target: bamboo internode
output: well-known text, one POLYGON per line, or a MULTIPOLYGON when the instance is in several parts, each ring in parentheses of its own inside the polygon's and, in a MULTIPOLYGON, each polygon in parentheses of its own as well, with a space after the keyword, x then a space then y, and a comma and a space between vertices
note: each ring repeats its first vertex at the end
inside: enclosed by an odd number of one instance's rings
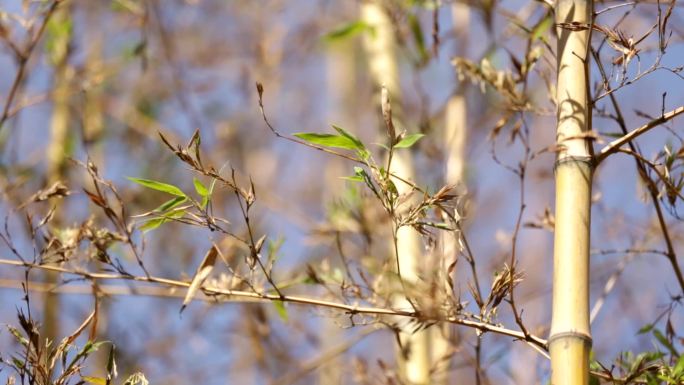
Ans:
MULTIPOLYGON (((591 130, 591 113, 588 84, 589 75, 588 64, 591 29, 571 30, 558 27, 558 77, 557 90, 558 116, 557 143, 560 149, 555 169, 556 175, 556 219, 555 223, 552 324, 549 341, 552 371, 551 384, 556 385, 586 385, 589 381, 589 355, 591 344, 591 335, 589 323, 589 260, 590 238, 591 188, 594 163, 591 142, 583 135, 591 130)), ((574 23, 591 24, 592 2, 584 0, 559 0, 556 6, 556 22, 560 24, 574 23)))

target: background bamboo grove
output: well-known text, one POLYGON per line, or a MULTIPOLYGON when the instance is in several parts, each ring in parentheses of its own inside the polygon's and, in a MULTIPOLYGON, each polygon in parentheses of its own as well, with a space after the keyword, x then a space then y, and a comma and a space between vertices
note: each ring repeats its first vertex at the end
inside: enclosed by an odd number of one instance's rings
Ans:
POLYGON ((11 384, 456 384, 684 384, 682 313, 684 277, 680 267, 684 229, 681 221, 684 91, 684 7, 678 1, 374 0, 343 1, 97 0, 0 0, 0 383, 11 384))

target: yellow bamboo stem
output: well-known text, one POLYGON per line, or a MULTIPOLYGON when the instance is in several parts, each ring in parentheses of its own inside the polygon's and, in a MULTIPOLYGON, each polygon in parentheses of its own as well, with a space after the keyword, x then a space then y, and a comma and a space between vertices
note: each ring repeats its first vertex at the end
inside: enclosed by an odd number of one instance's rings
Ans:
MULTIPOLYGON (((467 106, 464 94, 460 92, 451 97, 447 103, 444 130, 444 142, 447 150, 445 175, 446 183, 451 184, 465 184, 465 177, 467 106)), ((447 323, 443 323, 430 329, 431 333, 430 337, 432 345, 431 357, 433 369, 433 384, 445 385, 450 382, 449 369, 451 359, 448 359, 452 349, 452 327, 447 323)), ((444 233, 441 252, 437 254, 438 259, 435 264, 439 285, 443 290, 442 295, 447 296, 452 295, 447 279, 448 270, 459 252, 459 242, 453 233, 444 233)), ((467 4, 455 3, 452 6, 452 15, 453 29, 466 40, 470 22, 469 8, 467 4)))
MULTIPOLYGON (((327 75, 328 95, 330 99, 329 122, 353 131, 356 126, 354 102, 354 96, 356 91, 355 42, 347 39, 329 44, 327 52, 327 75)), ((341 354, 334 354, 322 360, 326 363, 319 368, 319 385, 339 385, 343 383, 345 362, 341 354)), ((344 335, 339 332, 339 326, 330 319, 321 319, 321 348, 325 351, 334 351, 340 346, 346 346, 355 339, 343 343, 344 335)), ((332 156, 325 166, 330 171, 326 173, 325 196, 332 196, 339 191, 342 182, 338 176, 348 172, 348 163, 341 162, 332 156)))
MULTIPOLYGON (((371 75, 374 81, 379 86, 384 84, 392 98, 392 108, 397 124, 401 129, 402 116, 401 111, 401 92, 399 70, 397 59, 397 44, 392 23, 379 1, 367 1, 361 5, 361 16, 364 21, 373 28, 373 33, 366 34, 364 42, 368 56, 371 75)), ((408 355, 398 354, 398 358, 400 369, 404 378, 413 384, 428 384, 430 380, 430 332, 425 330, 414 333, 412 331, 415 326, 409 324, 404 327, 400 336, 402 344, 408 350, 408 355)), ((421 253, 421 242, 419 234, 410 227, 401 227, 397 233, 400 268, 403 280, 411 285, 418 283, 418 263, 421 253)), ((414 170, 409 150, 395 153, 390 171, 403 178, 414 180, 414 170)), ((404 308, 410 307, 403 294, 398 296, 395 305, 404 308)), ((409 188, 403 183, 396 183, 400 194, 407 193, 409 188)))
MULTIPOLYGON (((591 129, 591 108, 589 103, 588 68, 590 29, 574 31, 558 27, 558 73, 557 92, 558 114, 557 142, 561 149, 556 162, 556 210, 554 256, 552 324, 549 341, 552 374, 551 385, 587 385, 589 380, 589 354, 591 346, 591 336, 589 322, 589 266, 591 187, 593 171, 593 155, 591 143, 581 135, 591 129)), ((591 24, 592 0, 558 0, 556 7, 556 23, 591 24)))
MULTIPOLYGON (((69 47, 71 36, 70 29, 66 27, 70 17, 70 7, 64 6, 56 11, 50 23, 57 25, 52 32, 53 45, 50 52, 54 70, 53 81, 52 102, 53 107, 50 124, 50 141, 47 148, 47 163, 46 178, 49 185, 64 179, 65 173, 64 167, 67 157, 66 153, 70 115, 69 107, 70 83, 74 70, 68 65, 69 47)), ((59 297, 56 293, 47 292, 44 298, 43 331, 43 337, 55 341, 60 336, 59 312, 60 308, 59 297)), ((48 283, 54 285, 58 280, 58 276, 53 273, 47 273, 45 278, 48 283)), ((61 211, 57 210, 53 222, 56 226, 60 226, 61 211)))

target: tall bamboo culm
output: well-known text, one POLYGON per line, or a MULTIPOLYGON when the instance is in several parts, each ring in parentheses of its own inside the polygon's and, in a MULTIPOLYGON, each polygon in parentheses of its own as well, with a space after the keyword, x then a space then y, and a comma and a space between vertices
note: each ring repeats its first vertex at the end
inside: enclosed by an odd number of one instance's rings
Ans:
MULTIPOLYGON (((466 185, 465 174, 467 128, 467 106, 464 87, 460 87, 456 94, 451 96, 447 103, 443 137, 446 148, 445 165, 445 183, 450 184, 457 184, 466 185)), ((454 337, 452 326, 448 323, 443 323, 430 328, 431 356, 433 376, 431 381, 436 385, 447 385, 455 380, 451 374, 450 367, 451 357, 453 353, 452 341, 454 337)), ((460 251, 457 235, 450 232, 442 234, 442 246, 438 253, 438 258, 436 266, 437 276, 440 280, 440 287, 444 288, 444 296, 452 296, 452 290, 447 280, 449 272, 450 265, 455 262, 460 251)), ((468 4, 454 3, 451 7, 453 29, 458 37, 462 37, 459 47, 464 51, 466 47, 465 43, 468 39, 468 31, 470 23, 470 12, 468 4)), ((451 274, 453 279, 456 274, 455 267, 451 274)), ((466 52, 455 52, 455 54, 463 54, 466 52)))
MULTIPOLYGON (((552 323, 549 340, 549 347, 551 358, 551 385, 586 385, 589 381, 589 354, 591 346, 591 336, 589 322, 589 268, 591 189, 593 170, 593 153, 591 143, 581 135, 591 129, 591 110, 588 85, 589 73, 588 64, 591 29, 573 31, 560 25, 557 30, 558 34, 557 93, 557 143, 560 149, 555 165, 556 193, 552 323)), ((593 5, 591 0, 557 0, 556 5, 556 23, 578 23, 586 26, 591 23, 593 5)))
MULTIPOLYGON (((52 112, 50 124, 50 141, 46 150, 47 154, 46 172, 48 186, 60 181, 66 183, 65 165, 67 158, 68 127, 71 117, 69 106, 70 84, 73 77, 73 69, 69 64, 69 47, 72 35, 69 25, 71 16, 71 8, 68 4, 62 4, 49 23, 56 26, 48 29, 52 42, 50 57, 53 68, 52 112)), ((53 341, 58 340, 60 333, 60 320, 59 316, 60 304, 59 294, 48 292, 44 296, 43 317, 43 336, 53 341)), ((52 225, 58 227, 63 226, 63 214, 62 210, 56 210, 52 225)), ((44 278, 49 285, 56 285, 59 279, 57 274, 48 272, 44 278)))
MULTIPOLYGON (((354 130, 358 127, 356 118, 357 114, 354 96, 356 91, 356 59, 355 42, 350 39, 343 39, 327 45, 327 75, 328 95, 330 99, 329 122, 354 130)), ((343 383, 345 362, 343 356, 337 356, 326 363, 320 370, 319 385, 339 385, 343 383)), ((327 352, 335 349, 344 343, 344 335, 339 332, 339 326, 330 319, 323 319, 322 328, 320 336, 323 351, 327 352)), ((324 196, 335 196, 340 188, 340 181, 339 176, 346 172, 345 163, 329 161, 327 165, 325 192, 324 196)))
MULTIPOLYGON (((370 0, 362 3, 361 14, 362 20, 373 28, 373 33, 366 34, 364 44, 368 57, 371 75, 377 86, 385 85, 391 97, 393 115, 399 130, 405 129, 401 108, 401 93, 399 69, 397 58, 397 44, 391 20, 384 9, 380 0, 370 0)), ((402 330, 400 336, 402 344, 409 351, 406 357, 400 352, 398 356, 399 367, 403 377, 411 384, 430 384, 430 331, 424 330, 413 333, 416 325, 408 324, 402 330)), ((410 287, 418 283, 418 259, 421 255, 421 242, 419 234, 413 228, 401 227, 397 234, 401 277, 410 287)), ((401 151, 394 154, 391 171, 402 177, 410 180, 414 180, 414 171, 410 151, 401 151)), ((411 310, 411 306, 406 300, 403 294, 395 301, 395 306, 411 310)), ((404 184, 395 180, 399 194, 407 193, 408 187, 404 184)), ((379 93, 374 99, 379 103, 380 99, 379 93)))

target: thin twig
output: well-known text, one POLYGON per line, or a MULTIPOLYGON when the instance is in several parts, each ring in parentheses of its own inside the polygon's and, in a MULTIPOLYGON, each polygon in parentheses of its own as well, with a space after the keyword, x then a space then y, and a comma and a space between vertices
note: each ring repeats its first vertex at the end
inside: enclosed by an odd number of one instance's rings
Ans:
POLYGON ((629 132, 618 139, 611 142, 602 149, 596 157, 596 162, 597 164, 604 160, 608 156, 618 151, 619 148, 625 144, 632 141, 641 135, 660 125, 665 123, 671 120, 675 117, 683 113, 684 113, 684 106, 679 107, 662 115, 658 118, 654 119, 646 124, 629 132))
MULTIPOLYGON (((263 301, 279 301, 341 310, 351 315, 359 314, 374 315, 399 316, 403 317, 416 318, 419 314, 414 311, 408 311, 396 309, 352 305, 300 296, 271 294, 219 288, 215 287, 202 287, 203 292, 208 295, 248 298, 263 301)), ((191 283, 177 280, 153 276, 141 276, 107 273, 100 273, 77 270, 72 270, 62 267, 50 265, 45 265, 6 259, 0 259, 0 265, 6 265, 38 269, 80 276, 92 280, 125 280, 160 284, 173 287, 188 288, 191 283)), ((455 316, 449 316, 442 321, 477 329, 483 332, 491 332, 519 339, 546 350, 547 346, 547 340, 531 335, 527 336, 522 332, 491 324, 462 318, 455 316)))
POLYGON ((54 14, 59 4, 65 0, 55 0, 51 5, 46 12, 42 22, 36 34, 31 38, 23 52, 15 51, 19 63, 19 67, 13 81, 6 101, 4 105, 2 114, 0 117, 0 132, 10 115, 10 109, 17 94, 21 84, 24 80, 25 73, 30 58, 37 44, 40 40, 44 32, 49 21, 54 14))

